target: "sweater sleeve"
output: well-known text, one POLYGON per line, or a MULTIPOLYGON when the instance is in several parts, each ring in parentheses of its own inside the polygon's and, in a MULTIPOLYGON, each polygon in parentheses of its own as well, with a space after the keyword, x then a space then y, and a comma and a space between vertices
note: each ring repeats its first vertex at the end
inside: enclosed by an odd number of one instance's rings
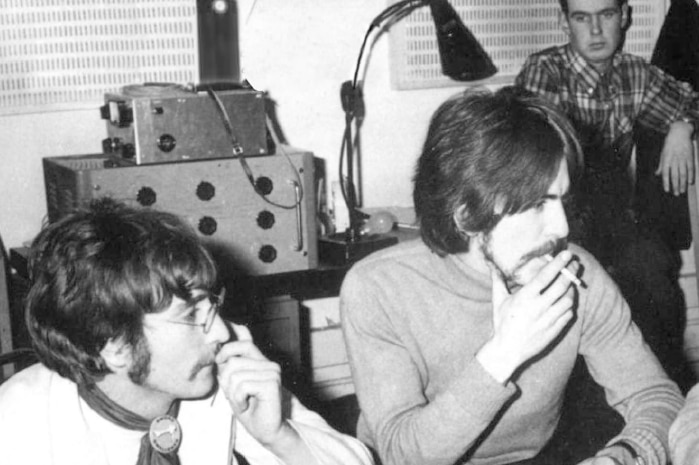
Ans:
POLYGON ((669 455, 668 432, 671 425, 683 403, 683 398, 676 384, 668 378, 657 359, 643 339, 639 329, 631 320, 629 308, 616 285, 601 267, 590 256, 585 266, 590 285, 588 291, 582 291, 579 318, 583 318, 583 332, 580 350, 594 379, 604 388, 607 402, 624 417, 626 424, 620 434, 611 440, 609 444, 622 440, 632 444, 647 465, 659 465, 667 463, 669 455))
POLYGON ((428 399, 425 387, 429 380, 429 372, 423 366, 420 354, 416 352, 410 343, 410 332, 403 319, 409 310, 392 308, 391 290, 384 289, 368 276, 353 269, 346 277, 341 292, 341 309, 343 330, 357 395, 362 413, 361 425, 366 429, 363 439, 376 449, 384 465, 433 465, 452 464, 465 455, 517 391, 513 384, 501 385, 488 375, 473 356, 464 365, 445 389, 428 399))
POLYGON ((676 420, 671 427, 669 435, 669 439, 672 463, 675 465, 695 465, 699 464, 699 385, 693 387, 687 395, 686 403, 680 412, 676 420))

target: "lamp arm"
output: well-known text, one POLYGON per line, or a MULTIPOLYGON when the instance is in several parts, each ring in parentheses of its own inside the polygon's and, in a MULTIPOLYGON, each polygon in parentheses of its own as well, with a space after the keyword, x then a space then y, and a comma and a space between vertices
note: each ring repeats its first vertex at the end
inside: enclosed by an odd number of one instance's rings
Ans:
POLYGON ((372 31, 381 27, 384 22, 396 16, 402 16, 421 6, 428 5, 430 0, 402 0, 389 6, 376 16, 372 21, 365 34, 358 57, 352 82, 353 87, 358 86, 358 75, 361 67, 361 63, 368 39, 372 31))
POLYGON ((354 165, 355 161, 354 152, 355 139, 352 129, 353 124, 359 125, 364 116, 364 105, 361 85, 359 77, 365 50, 372 32, 380 28, 389 20, 402 18, 415 9, 429 4, 429 0, 401 0, 387 7, 372 20, 366 32, 358 55, 352 80, 344 82, 341 87, 341 102, 345 117, 345 129, 341 146, 339 173, 340 186, 344 201, 348 211, 350 225, 347 231, 348 240, 353 241, 357 239, 362 220, 367 216, 358 210, 358 202, 355 184, 354 165), (343 168, 347 164, 347 183, 345 186, 343 168))
POLYGON ((400 20, 419 7, 429 6, 435 23, 443 73, 453 79, 465 81, 483 79, 496 73, 497 69, 475 38, 466 27, 448 0, 400 0, 386 8, 373 19, 366 32, 359 51, 352 80, 344 82, 341 89, 341 101, 345 116, 345 128, 341 150, 339 176, 342 192, 349 216, 350 226, 346 232, 350 240, 359 234, 360 222, 367 216, 358 209, 360 203, 357 197, 354 175, 354 148, 360 151, 359 136, 360 126, 365 113, 361 80, 359 78, 365 51, 373 30, 387 27, 400 20), (347 164, 347 183, 345 187, 343 168, 347 164), (352 125, 356 126, 356 140, 353 136, 352 125))

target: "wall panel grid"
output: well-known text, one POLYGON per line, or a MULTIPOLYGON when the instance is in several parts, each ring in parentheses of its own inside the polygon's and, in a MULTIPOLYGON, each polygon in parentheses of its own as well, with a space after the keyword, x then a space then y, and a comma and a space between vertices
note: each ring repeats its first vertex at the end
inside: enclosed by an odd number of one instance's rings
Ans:
POLYGON ((0 115, 93 107, 102 101, 106 92, 114 92, 125 85, 149 82, 170 82, 183 84, 198 81, 197 26, 196 2, 189 0, 1 0, 0 17, 0 115))
MULTIPOLYGON (((519 71, 525 59, 532 53, 550 46, 566 43, 566 37, 561 30, 558 22, 559 0, 449 0, 452 5, 492 59, 499 70, 498 74, 487 81, 493 83, 510 82, 519 71)), ((456 86, 463 85, 442 75, 433 20, 428 7, 420 7, 390 28, 390 51, 392 88, 400 90, 456 86)), ((632 25, 627 34, 625 45, 625 51, 650 59, 657 36, 664 20, 667 8, 665 0, 629 0, 632 11, 632 25)), ((389 0, 388 5, 397 2, 389 0)))

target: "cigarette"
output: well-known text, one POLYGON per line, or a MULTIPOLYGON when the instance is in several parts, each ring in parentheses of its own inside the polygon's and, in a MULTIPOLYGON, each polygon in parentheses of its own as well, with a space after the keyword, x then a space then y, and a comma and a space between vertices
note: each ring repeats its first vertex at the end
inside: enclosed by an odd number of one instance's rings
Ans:
MULTIPOLYGON (((566 268, 562 268, 561 272, 566 278, 577 286, 581 287, 586 289, 587 287, 586 283, 573 274, 571 271, 566 268)), ((553 256, 549 254, 546 254, 542 257, 549 262, 553 261, 553 256)))

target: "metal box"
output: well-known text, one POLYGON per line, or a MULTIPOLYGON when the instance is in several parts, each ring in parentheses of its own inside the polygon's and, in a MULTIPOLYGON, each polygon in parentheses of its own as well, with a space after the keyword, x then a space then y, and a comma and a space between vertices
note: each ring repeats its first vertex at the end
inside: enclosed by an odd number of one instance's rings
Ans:
POLYGON ((234 153, 230 135, 227 131, 216 101, 205 92, 196 92, 177 89, 156 90, 148 91, 148 86, 132 86, 140 90, 126 90, 121 94, 105 94, 105 104, 101 109, 101 117, 107 120, 107 138, 103 142, 103 154, 113 155, 137 165, 202 159, 225 158, 239 155, 250 156, 266 155, 273 151, 268 148, 264 93, 250 89, 228 90, 216 92, 229 119, 235 140, 240 144, 241 153, 234 153))
POLYGON ((43 158, 49 221, 53 222, 77 207, 84 206, 95 198, 107 195, 133 206, 159 209, 178 214, 187 220, 228 270, 238 269, 246 274, 261 275, 316 268, 318 264, 313 154, 285 147, 288 157, 280 155, 246 159, 256 187, 251 184, 239 158, 233 158, 150 165, 124 165, 120 160, 102 154, 43 158))

